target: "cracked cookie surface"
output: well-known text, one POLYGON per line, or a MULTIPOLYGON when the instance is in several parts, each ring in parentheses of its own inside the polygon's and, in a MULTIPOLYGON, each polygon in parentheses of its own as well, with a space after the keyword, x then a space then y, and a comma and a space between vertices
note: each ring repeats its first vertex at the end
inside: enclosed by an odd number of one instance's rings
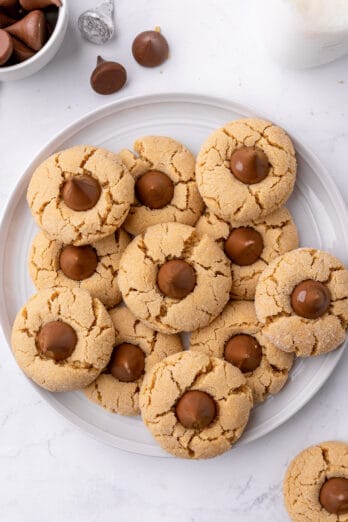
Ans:
MULTIPOLYGON (((133 316, 133 314, 125 307, 119 307, 110 311, 110 315, 114 325, 116 333, 115 346, 124 343, 129 343, 138 346, 145 354, 145 374, 151 370, 154 365, 168 356, 184 350, 179 336, 162 334, 151 329, 146 326, 133 316)), ((123 415, 137 415, 140 413, 139 404, 139 392, 144 376, 132 382, 122 382, 110 373, 104 372, 91 384, 83 391, 89 399, 111 412, 123 415)))
POLYGON ((142 234, 134 238, 125 251, 121 258, 118 278, 118 282, 124 301, 134 315, 150 327, 164 333, 176 333, 180 331, 192 331, 209 323, 221 312, 228 300, 232 282, 230 264, 224 253, 212 239, 205 235, 201 239, 197 235, 195 229, 187 225, 176 223, 165 223, 150 227, 142 234), (196 284, 192 292, 181 300, 167 297, 162 294, 157 285, 157 276, 159 268, 167 261, 176 258, 184 260, 192 266, 196 275, 196 284))
MULTIPOLYGON (((256 284, 262 272, 274 258, 286 252, 298 247, 298 236, 296 226, 289 211, 284 206, 273 213, 249 223, 248 226, 259 232, 262 238, 264 246, 263 250, 259 259, 251 265, 243 266, 238 265, 232 262, 232 275, 233 283, 231 293, 231 297, 235 299, 240 299, 253 300, 255 295, 256 284)), ((199 235, 206 234, 214 239, 223 248, 226 240, 232 231, 239 227, 238 223, 231 223, 222 219, 208 209, 206 210, 197 223, 196 230, 199 235)))
POLYGON ((196 162, 196 176, 198 188, 205 203, 210 210, 227 221, 244 224, 269 214, 284 204, 293 190, 296 174, 296 163, 295 152, 291 141, 285 132, 280 128, 267 121, 253 118, 247 118, 230 122, 213 133, 202 146, 196 162), (243 146, 260 148, 266 155, 270 165, 269 175, 259 183, 251 184, 245 184, 236 179, 230 171, 230 159, 233 152, 243 146))
POLYGON ((252 336, 257 340, 262 350, 262 357, 259 366, 254 370, 243 374, 249 387, 252 391, 255 403, 264 401, 269 394, 276 394, 281 390, 287 381, 294 358, 293 354, 283 352, 275 347, 262 333, 262 326, 257 320, 253 303, 245 301, 231 301, 225 308, 220 316, 209 325, 192 333, 190 340, 190 350, 204 353, 212 357, 224 358, 224 351, 226 343, 234 336, 239 334, 252 336))
POLYGON ((52 240, 42 231, 37 234, 33 241, 29 256, 29 271, 32 279, 37 289, 51 288, 55 286, 63 286, 71 288, 78 287, 88 290, 92 296, 98 298, 108 309, 119 303, 122 299, 121 293, 118 287, 117 277, 120 259, 123 252, 130 241, 128 234, 121 229, 117 229, 115 233, 90 245, 95 251, 98 258, 98 263, 94 273, 89 277, 80 281, 73 280, 65 275, 60 266, 60 253, 65 245, 61 242, 57 240, 52 240))
POLYGON ((311 248, 301 248, 287 253, 274 260, 265 270, 260 277, 256 290, 255 303, 256 314, 260 322, 264 324, 263 333, 276 347, 288 352, 294 352, 299 356, 305 357, 329 352, 335 349, 345 340, 348 323, 348 272, 340 261, 329 253, 311 248), (300 283, 309 279, 324 283, 330 292, 331 296, 331 302, 328 311, 318 319, 308 319, 296 315, 291 304, 291 295, 295 287, 300 283))
POLYGON ((140 394, 140 407, 143 421, 162 448, 178 457, 196 459, 213 457, 227 451, 241 436, 246 426, 253 403, 251 390, 246 384, 246 380, 238 369, 220 359, 206 356, 206 354, 189 351, 171 356, 156 365, 145 377, 140 394), (206 427, 200 431, 186 428, 178 420, 175 413, 175 405, 182 395, 189 390, 198 390, 209 394, 215 401, 217 408, 217 414, 214 420, 206 427))
POLYGON ((86 145, 74 147, 54 154, 42 163, 34 172, 27 191, 27 200, 33 216, 39 227, 45 231, 51 239, 56 239, 66 244, 83 245, 100 239, 113 233, 125 220, 134 197, 134 181, 128 170, 121 160, 119 156, 107 150, 86 145), (99 182, 101 189, 101 194, 95 206, 86 211, 75 211, 68 207, 61 196, 62 189, 64 182, 80 175, 89 175, 99 182))
POLYGON ((18 313, 13 326, 11 342, 14 355, 18 364, 25 374, 40 386, 50 391, 56 392, 66 391, 83 388, 92 382, 106 366, 111 356, 115 338, 115 331, 110 317, 105 308, 99 300, 91 297, 89 293, 85 290, 77 288, 72 289, 60 287, 42 290, 32 297, 18 313), (58 362, 41 356, 37 348, 37 337, 42 327, 52 321, 63 321, 73 328, 77 336, 77 343, 73 352, 67 359, 58 362))
POLYGON ((324 442, 306 449, 296 456, 289 466, 284 480, 283 491, 285 504, 290 517, 293 522, 348 522, 348 514, 337 515, 329 512, 320 504, 319 498, 320 490, 326 480, 331 478, 340 477, 348 479, 348 445, 342 442, 331 441, 329 442, 324 442))
POLYGON ((164 222, 175 222, 194 225, 201 214, 204 205, 198 190, 195 178, 195 159, 192 153, 182 144, 171 138, 158 136, 147 136, 137 140, 134 144, 135 155, 132 151, 124 149, 119 154, 124 163, 136 181, 142 175, 150 170, 157 170, 167 175, 174 184, 174 194, 171 202, 163 208, 157 209, 152 209, 142 204, 137 199, 131 207, 124 225, 125 230, 134 235, 142 233, 147 227, 164 222))

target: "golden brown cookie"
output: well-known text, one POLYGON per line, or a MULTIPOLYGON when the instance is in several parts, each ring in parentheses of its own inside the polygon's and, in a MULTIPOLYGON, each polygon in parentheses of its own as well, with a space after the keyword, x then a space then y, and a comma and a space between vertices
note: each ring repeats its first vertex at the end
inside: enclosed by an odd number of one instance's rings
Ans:
POLYGON ((120 302, 122 298, 117 282, 117 277, 120 259, 123 252, 130 241, 129 235, 120 228, 115 233, 89 245, 79 246, 65 245, 57 240, 52 240, 42 231, 34 238, 29 255, 29 271, 32 279, 37 289, 50 288, 57 286, 65 286, 70 288, 79 287, 88 290, 92 296, 98 298, 107 308, 111 308, 120 302))
POLYGON ((134 144, 134 153, 126 149, 122 150, 119 154, 135 180, 135 192, 136 198, 124 224, 124 228, 130 233, 134 235, 140 234, 148 227, 156 224, 168 222, 175 222, 194 225, 201 214, 203 207, 203 202, 198 190, 195 178, 195 159, 191 152, 183 145, 172 138, 159 136, 147 136, 137 140, 134 144))
POLYGON ((228 300, 231 287, 231 275, 230 264, 223 252, 209 236, 198 237, 194 228, 178 223, 166 223, 150 227, 142 234, 134 238, 123 253, 120 263, 118 282, 124 301, 134 315, 151 328, 166 333, 176 333, 180 331, 192 331, 209 323, 221 312, 228 300))
POLYGON ((301 248, 287 253, 274 260, 261 275, 256 289, 255 302, 256 313, 260 322, 264 324, 263 334, 278 348, 288 352, 295 352, 297 356, 307 357, 332 351, 340 345, 345 339, 348 322, 348 272, 340 261, 329 253, 311 248, 301 248))
POLYGON ((39 227, 45 231, 50 238, 58 240, 65 244, 84 245, 101 239, 113 233, 125 220, 134 197, 134 182, 132 177, 118 155, 104 149, 80 145, 54 154, 42 163, 34 172, 29 185, 27 195, 27 200, 34 218, 39 227))
POLYGON ((213 457, 227 451, 241 436, 246 426, 253 403, 251 390, 246 384, 245 378, 237 368, 219 359, 200 353, 189 351, 170 356, 156 365, 145 377, 140 394, 140 407, 143 421, 162 448, 178 457, 196 459, 213 457))
POLYGON ((156 364, 168 356, 184 350, 179 335, 165 335, 150 329, 139 321, 126 307, 118 307, 109 312, 116 331, 116 336, 114 352, 120 349, 115 358, 111 356, 111 363, 101 375, 90 385, 84 391, 88 398, 111 412, 123 415, 136 415, 140 414, 139 405, 139 391, 144 377, 152 368, 156 364), (142 353, 136 350, 132 350, 132 346, 138 348, 142 353), (127 357, 127 347, 130 352, 127 357))
POLYGON ((286 507, 292 522, 348 522, 348 445, 342 442, 332 441, 318 444, 304 450, 290 463, 284 481, 284 498, 286 507), (334 512, 345 507, 340 514, 334 512))
POLYGON ((262 326, 257 320, 253 303, 246 301, 231 301, 217 318, 209 325, 192 333, 190 340, 190 350, 201 352, 213 357, 221 358, 238 367, 243 373, 248 385, 252 390, 255 403, 264 401, 269 394, 273 395, 279 392, 286 383, 294 358, 293 354, 286 353, 278 349, 262 335, 262 326))
POLYGON ((59 392, 83 388, 95 380, 108 363, 114 345, 115 333, 111 318, 102 304, 98 299, 92 298, 86 290, 75 288, 56 287, 42 290, 32 297, 28 302, 18 313, 13 326, 12 335, 12 344, 13 352, 18 364, 25 374, 40 386, 50 391, 59 392))
POLYGON ((285 132, 280 128, 267 121, 254 118, 247 118, 227 123, 211 135, 203 145, 197 158, 196 167, 196 177, 199 191, 207 207, 218 216, 230 222, 236 222, 244 224, 268 215, 284 204, 292 192, 294 186, 296 174, 296 161, 294 148, 291 141, 285 132))
POLYGON ((207 209, 197 223, 196 230, 199 235, 206 234, 213 238, 224 250, 231 261, 233 285, 232 284, 231 298, 253 300, 257 282, 261 273, 272 260, 282 254, 298 247, 298 235, 296 226, 289 211, 284 206, 273 213, 249 223, 246 227, 241 227, 236 223, 230 223, 217 216, 207 209))

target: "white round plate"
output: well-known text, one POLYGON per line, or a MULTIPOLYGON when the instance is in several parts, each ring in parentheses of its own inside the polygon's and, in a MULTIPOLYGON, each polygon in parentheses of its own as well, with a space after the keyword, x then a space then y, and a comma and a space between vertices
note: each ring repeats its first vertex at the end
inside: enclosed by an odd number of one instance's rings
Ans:
MULTIPOLYGON (((0 230, 0 319, 6 338, 10 343, 11 326, 17 312, 35 290, 29 278, 27 263, 28 250, 36 229, 25 200, 27 186, 32 172, 37 165, 55 151, 78 144, 91 144, 117 151, 124 147, 131 148, 134 140, 143 135, 153 134, 170 136, 184 143, 195 153, 213 130, 230 120, 252 115, 252 111, 232 102, 203 96, 177 94, 173 95, 156 95, 126 99, 109 105, 88 115, 67 128, 51 141, 37 156, 20 179, 5 209, 0 230)), ((316 247, 330 251, 346 262, 348 248, 347 215, 345 205, 333 182, 321 164, 305 147, 294 140, 299 162, 298 177, 295 190, 288 204, 299 229, 301 245, 316 247)), ((41 396, 63 416, 95 437, 118 448, 146 455, 159 456, 166 455, 159 447, 138 418, 130 418, 108 413, 87 400, 81 392, 53 394, 36 387, 41 396)), ((312 397, 327 379, 343 354, 341 349, 330 354, 308 360, 297 361, 287 384, 282 392, 254 408, 246 432, 239 443, 244 444, 263 436, 291 417, 296 412, 312 397)))

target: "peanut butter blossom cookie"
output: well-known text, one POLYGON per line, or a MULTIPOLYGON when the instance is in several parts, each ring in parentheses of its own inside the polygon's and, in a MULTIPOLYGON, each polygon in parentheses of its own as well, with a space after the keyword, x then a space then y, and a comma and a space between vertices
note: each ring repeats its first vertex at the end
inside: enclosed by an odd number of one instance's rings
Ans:
POLYGON ((294 148, 290 139, 282 129, 267 121, 252 118, 233 121, 214 132, 203 145, 197 158, 196 167, 197 184, 202 197, 208 208, 218 216, 230 222, 236 222, 244 224, 268 215, 284 204, 292 192, 294 186, 296 174, 296 162, 294 148))
POLYGON ((143 421, 162 448, 179 457, 196 459, 213 457, 227 451, 241 437, 249 418, 249 414, 253 404, 252 394, 242 373, 235 367, 222 360, 200 353, 188 351, 172 355, 156 365, 145 377, 140 394, 140 405, 143 421))
POLYGON ((120 302, 122 298, 117 282, 118 269, 121 255, 130 241, 128 234, 119 228, 115 233, 99 241, 84 246, 64 245, 61 241, 49 239, 45 233, 39 232, 33 241, 29 257, 29 269, 31 277, 37 289, 50 288, 55 286, 78 287, 88 290, 92 296, 100 299, 104 305, 109 308, 114 306, 120 302))
POLYGON ((28 188, 27 199, 34 218, 40 228, 44 230, 51 239, 56 239, 65 244, 84 245, 98 240, 113 233, 123 222, 127 215, 134 196, 134 181, 120 157, 106 150, 89 146, 77 146, 53 155, 43 162, 34 172, 28 188))
POLYGON ((340 261, 329 253, 311 248, 301 248, 285 254, 277 258, 265 269, 260 278, 256 289, 255 302, 256 313, 260 322, 264 324, 263 333, 277 347, 287 352, 294 352, 299 356, 307 357, 332 351, 344 341, 348 324, 348 272, 340 261))
POLYGON ((111 412, 123 415, 136 415, 140 413, 139 406, 139 392, 144 376, 156 363, 173 354, 182 351, 183 347, 179 336, 161 334, 150 329, 135 318, 126 307, 114 308, 110 313, 116 332, 116 341, 109 365, 97 379, 85 389, 85 393, 88 398, 111 412))
POLYGON ((220 316, 209 325, 192 333, 190 340, 190 350, 197 351, 215 357, 223 359, 240 369, 253 393, 254 402, 261 402, 270 394, 277 394, 286 383, 294 358, 293 354, 286 353, 278 349, 262 335, 262 326, 257 320, 253 303, 245 301, 231 301, 225 308, 220 316))
POLYGON ((297 230, 290 213, 286 208, 282 207, 266 217, 257 219, 246 226, 229 223, 207 209, 196 225, 198 235, 206 234, 213 238, 224 250, 227 256, 231 260, 233 284, 231 294, 231 298, 253 300, 257 282, 261 273, 272 260, 281 254, 298 247, 298 237, 297 230))
POLYGON ((192 331, 209 323, 221 312, 228 300, 232 282, 230 264, 224 253, 212 239, 205 235, 199 239, 194 228, 178 223, 166 223, 150 227, 142 234, 134 238, 123 253, 120 263, 118 282, 124 301, 134 315, 150 327, 165 333, 175 333, 181 331, 192 331))
POLYGON ((324 442, 306 449, 299 454, 291 463, 287 471, 284 482, 284 498, 286 507, 292 522, 348 522, 348 444, 334 441, 332 442, 324 442))
POLYGON ((194 225, 203 211, 203 203, 198 190, 195 178, 195 159, 191 152, 180 143, 171 138, 158 136, 148 136, 137 140, 134 144, 135 153, 128 150, 122 150, 119 155, 135 179, 135 201, 131 208, 123 228, 133 235, 141 234, 148 226, 168 222, 175 222, 194 225))
POLYGON ((91 383, 107 365, 111 355, 115 339, 115 331, 110 317, 103 305, 98 299, 92 298, 87 291, 79 288, 71 288, 56 287, 51 289, 45 289, 34 295, 18 313, 13 326, 12 335, 12 348, 18 364, 28 377, 47 390, 55 392, 62 392, 82 388, 91 383))

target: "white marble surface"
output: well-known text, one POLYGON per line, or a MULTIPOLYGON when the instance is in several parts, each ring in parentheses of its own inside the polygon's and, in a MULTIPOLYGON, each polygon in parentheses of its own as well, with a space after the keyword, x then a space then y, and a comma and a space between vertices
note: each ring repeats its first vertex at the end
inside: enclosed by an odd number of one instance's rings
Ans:
MULTIPOLYGON (((76 29, 76 19, 81 10, 94 4, 94 0, 71 0, 71 23, 64 45, 54 60, 40 74, 18 83, 0 84, 0 208, 27 163, 52 135, 90 110, 127 95, 174 91, 195 92, 224 96, 254 106, 256 110, 276 120, 310 147, 329 169, 347 202, 348 125, 347 120, 348 57, 322 68, 300 72, 283 70, 270 61, 263 47, 262 24, 258 24, 253 13, 256 0, 175 0, 117 0, 117 38, 100 50, 81 40, 76 29), (131 59, 130 46, 135 33, 159 25, 171 44, 171 58, 162 68, 144 71, 131 59), (98 51, 127 65, 130 81, 125 89, 109 98, 98 97, 89 87, 88 80, 98 51)), ((207 462, 189 462, 172 459, 155 459, 121 452, 92 440, 49 409, 23 377, 13 361, 4 339, 0 337, 2 353, 0 366, 0 520, 8 522, 106 522, 110 521, 227 522, 280 522, 288 520, 282 504, 281 483, 288 461, 306 445, 326 439, 348 439, 348 421, 346 411, 347 355, 318 395, 290 421, 263 439, 207 462)))

